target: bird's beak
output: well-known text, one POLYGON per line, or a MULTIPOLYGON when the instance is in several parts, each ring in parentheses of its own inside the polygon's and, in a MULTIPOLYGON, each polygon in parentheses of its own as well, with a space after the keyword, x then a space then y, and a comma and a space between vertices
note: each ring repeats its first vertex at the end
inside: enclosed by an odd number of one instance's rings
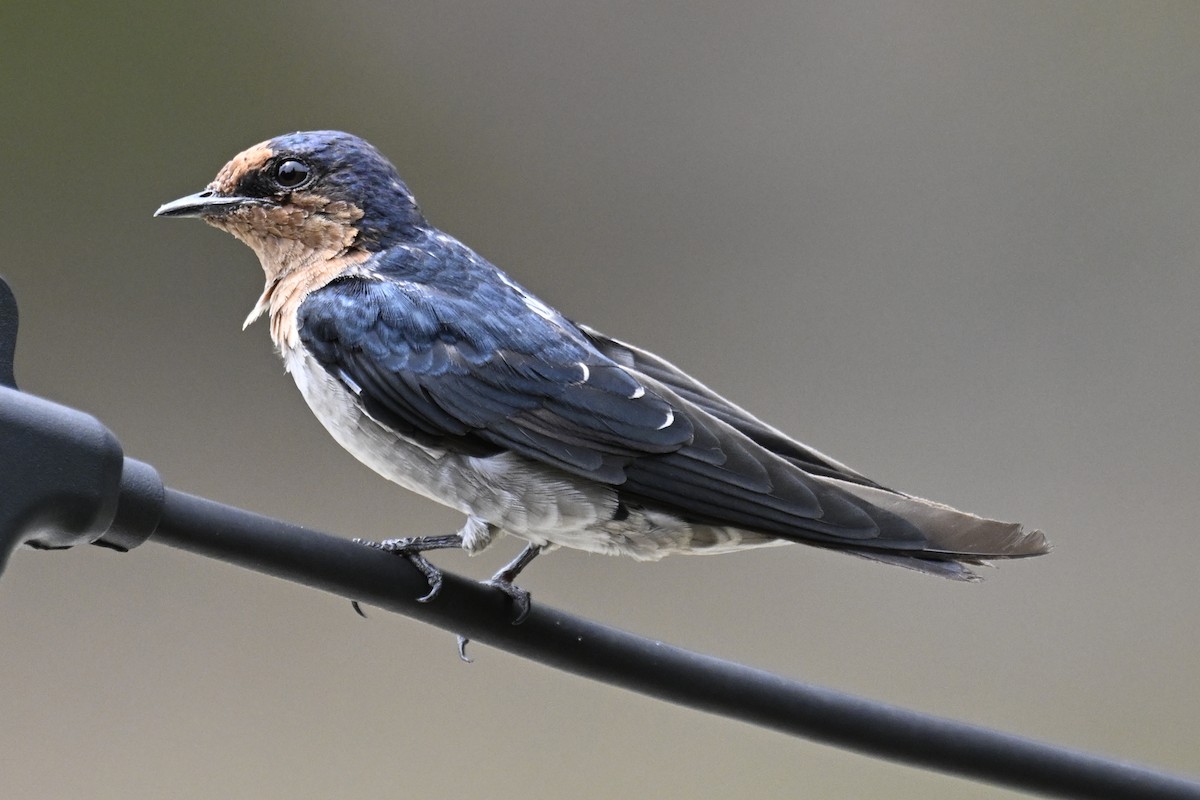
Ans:
POLYGON ((154 214, 155 217, 204 217, 217 215, 224 211, 256 201, 252 198, 222 195, 211 189, 207 189, 200 192, 183 197, 164 204, 158 208, 154 214))

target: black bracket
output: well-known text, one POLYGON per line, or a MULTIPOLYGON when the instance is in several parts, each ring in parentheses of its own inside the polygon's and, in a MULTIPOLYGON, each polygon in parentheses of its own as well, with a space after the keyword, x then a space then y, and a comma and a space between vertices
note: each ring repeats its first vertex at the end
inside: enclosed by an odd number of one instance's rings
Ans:
POLYGON ((23 543, 48 550, 92 543, 128 551, 147 539, 157 526, 163 503, 163 484, 152 466, 125 457, 116 436, 92 416, 18 390, 13 374, 18 321, 17 303, 9 285, 0 277, 0 455, 0 574, 12 552, 23 543))

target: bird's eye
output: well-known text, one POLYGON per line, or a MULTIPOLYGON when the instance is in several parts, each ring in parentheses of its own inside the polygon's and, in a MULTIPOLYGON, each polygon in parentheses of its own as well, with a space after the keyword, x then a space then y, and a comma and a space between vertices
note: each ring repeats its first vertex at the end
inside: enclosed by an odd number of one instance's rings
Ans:
POLYGON ((287 189, 293 189, 304 183, 309 179, 311 172, 310 168, 300 160, 291 159, 280 162, 274 169, 274 180, 281 187, 287 189))

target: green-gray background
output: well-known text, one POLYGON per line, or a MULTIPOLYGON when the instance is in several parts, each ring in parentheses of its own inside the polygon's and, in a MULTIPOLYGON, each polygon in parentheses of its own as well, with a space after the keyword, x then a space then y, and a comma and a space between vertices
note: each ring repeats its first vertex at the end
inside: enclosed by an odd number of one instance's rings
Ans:
MULTIPOLYGON (((46 4, 0 10, 2 261, 24 311, 17 377, 25 389, 91 411, 176 487, 350 537, 448 532, 460 519, 373 476, 326 438, 283 373, 262 326, 238 330, 262 286, 255 257, 239 243, 198 223, 150 219, 158 203, 201 188, 235 151, 280 132, 327 126, 358 132, 393 158, 434 222, 467 241, 569 315, 662 353, 774 423, 890 485, 1047 530, 1057 548, 1050 557, 989 571, 986 583, 967 587, 801 547, 653 565, 560 551, 524 576, 536 599, 641 633, 832 687, 1092 750, 1200 774, 1200 517, 1197 347, 1200 343, 1200 4, 1024 3, 361 3, 46 4)), ((458 663, 451 635, 379 611, 360 621, 343 600, 149 544, 126 556, 96 549, 16 554, 0 584, 0 770, 5 798, 736 797, 995 798, 1005 792, 880 762, 662 704, 476 647, 474 666, 458 663)), ((437 557, 448 568, 482 577, 516 550, 511 540, 495 555, 437 557)))

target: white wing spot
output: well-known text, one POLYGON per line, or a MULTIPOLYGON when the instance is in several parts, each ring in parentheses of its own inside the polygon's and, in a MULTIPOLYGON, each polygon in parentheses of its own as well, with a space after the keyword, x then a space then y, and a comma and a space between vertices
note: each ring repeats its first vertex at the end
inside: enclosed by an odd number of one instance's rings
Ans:
POLYGON ((662 424, 658 426, 657 430, 662 430, 668 427, 673 424, 674 418, 674 414, 673 409, 667 409, 667 415, 665 420, 662 424))
POLYGON ((640 385, 638 385, 633 392, 629 397, 629 399, 638 399, 642 397, 647 393, 644 387, 640 385))
POLYGON ((339 370, 338 374, 340 379, 354 395, 361 395, 362 391, 361 387, 343 370, 339 370))
POLYGON ((554 310, 538 299, 529 295, 525 290, 502 271, 497 271, 497 276, 501 282, 518 293, 526 307, 542 318, 552 322, 558 322, 558 315, 554 310))
POLYGON ((589 380, 590 376, 590 370, 586 363, 578 362, 577 365, 582 370, 582 376, 578 383, 585 383, 589 380))
POLYGON ((556 321, 556 314, 552 309, 541 301, 535 298, 522 293, 522 298, 525 304, 529 309, 542 318, 552 322, 556 321))

